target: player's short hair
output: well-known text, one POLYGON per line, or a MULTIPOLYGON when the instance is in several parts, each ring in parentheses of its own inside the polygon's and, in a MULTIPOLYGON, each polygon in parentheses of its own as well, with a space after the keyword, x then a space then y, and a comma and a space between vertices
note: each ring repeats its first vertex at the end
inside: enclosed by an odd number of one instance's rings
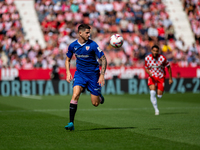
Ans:
POLYGON ((86 29, 90 29, 92 28, 88 25, 86 24, 82 24, 78 26, 78 32, 81 31, 85 31, 86 29))
POLYGON ((155 45, 153 45, 151 49, 152 51, 153 48, 157 48, 159 51, 159 46, 155 45))

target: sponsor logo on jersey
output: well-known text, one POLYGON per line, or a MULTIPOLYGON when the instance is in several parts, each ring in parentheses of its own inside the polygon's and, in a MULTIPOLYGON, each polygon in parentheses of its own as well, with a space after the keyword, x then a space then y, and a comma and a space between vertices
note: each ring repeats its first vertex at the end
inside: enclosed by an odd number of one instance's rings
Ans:
POLYGON ((90 56, 88 55, 80 55, 76 54, 75 53, 76 57, 82 58, 80 57, 86 58, 90 56))
POLYGON ((160 68, 162 66, 158 66, 154 65, 155 66, 151 66, 151 68, 160 68))
POLYGON ((90 48, 90 46, 86 46, 86 50, 89 50, 90 48))
POLYGON ((77 50, 77 47, 74 47, 75 50, 77 50))

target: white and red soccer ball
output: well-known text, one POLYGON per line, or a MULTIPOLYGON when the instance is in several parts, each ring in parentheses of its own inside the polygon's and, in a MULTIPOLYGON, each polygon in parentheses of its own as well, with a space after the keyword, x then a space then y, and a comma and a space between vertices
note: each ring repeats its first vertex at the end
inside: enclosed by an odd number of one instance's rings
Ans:
POLYGON ((110 45, 114 47, 115 48, 120 48, 123 44, 123 37, 119 34, 115 34, 111 36, 110 41, 110 45))

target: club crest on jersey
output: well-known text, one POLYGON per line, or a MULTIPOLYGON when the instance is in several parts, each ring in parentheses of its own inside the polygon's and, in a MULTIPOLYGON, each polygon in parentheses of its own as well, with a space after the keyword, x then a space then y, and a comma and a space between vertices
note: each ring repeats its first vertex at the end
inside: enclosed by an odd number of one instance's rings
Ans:
POLYGON ((86 50, 89 50, 90 48, 90 46, 86 46, 86 50))
POLYGON ((162 63, 158 62, 158 66, 161 66, 161 64, 162 63))

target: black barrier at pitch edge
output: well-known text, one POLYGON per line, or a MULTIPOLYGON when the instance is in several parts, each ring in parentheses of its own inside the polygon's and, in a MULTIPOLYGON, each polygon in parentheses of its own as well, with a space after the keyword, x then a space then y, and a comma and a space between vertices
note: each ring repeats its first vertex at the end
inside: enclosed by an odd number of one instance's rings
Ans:
MULTIPOLYGON (((52 80, 44 81, 46 80, 28 81, 21 81, 15 80, 13 81, 1 81, 0 84, 0 95, 5 96, 11 96, 32 95, 53 95, 57 94, 64 95, 71 95, 73 91, 72 84, 73 83, 68 83, 64 80, 52 80)), ((147 94, 149 93, 149 89, 147 85, 147 79, 137 79, 133 78, 135 79, 118 79, 106 80, 106 84, 102 88, 102 94, 115 94, 120 95, 125 93, 134 94, 147 94)), ((173 84, 171 85, 168 84, 168 79, 165 80, 165 92, 174 93, 182 93, 187 92, 200 93, 200 79, 198 78, 186 79, 183 78, 177 79, 173 78, 173 84)), ((90 93, 86 91, 86 95, 90 93)))

